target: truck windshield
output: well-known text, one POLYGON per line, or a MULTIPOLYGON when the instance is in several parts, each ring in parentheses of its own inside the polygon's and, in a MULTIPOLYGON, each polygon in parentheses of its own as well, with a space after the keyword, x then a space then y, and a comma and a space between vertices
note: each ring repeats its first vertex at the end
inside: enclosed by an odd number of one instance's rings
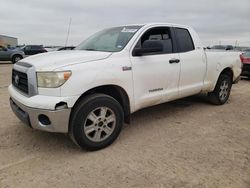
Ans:
POLYGON ((74 49, 77 50, 84 50, 95 51, 116 52, 121 51, 127 44, 134 35, 142 26, 124 26, 122 27, 117 27, 106 29, 95 34, 84 41, 78 46, 74 49))

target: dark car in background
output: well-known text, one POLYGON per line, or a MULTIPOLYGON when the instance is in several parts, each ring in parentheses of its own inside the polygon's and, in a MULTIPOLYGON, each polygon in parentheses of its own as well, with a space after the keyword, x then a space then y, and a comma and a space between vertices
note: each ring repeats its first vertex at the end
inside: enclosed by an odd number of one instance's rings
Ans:
POLYGON ((72 50, 76 47, 74 46, 64 46, 66 47, 62 47, 57 50, 59 51, 68 50, 72 50))
POLYGON ((33 55, 46 52, 48 51, 42 46, 44 45, 27 45, 22 48, 21 49, 25 54, 26 55, 33 55))
POLYGON ((211 47, 210 48, 210 49, 215 50, 232 50, 235 48, 231 45, 215 45, 211 47))
POLYGON ((25 56, 24 52, 19 49, 9 49, 3 46, 0 46, 0 61, 12 61, 10 62, 15 63, 24 58, 25 56))
POLYGON ((250 52, 246 52, 242 54, 241 53, 240 58, 243 65, 242 68, 242 74, 240 75, 245 76, 247 76, 250 80, 250 52))

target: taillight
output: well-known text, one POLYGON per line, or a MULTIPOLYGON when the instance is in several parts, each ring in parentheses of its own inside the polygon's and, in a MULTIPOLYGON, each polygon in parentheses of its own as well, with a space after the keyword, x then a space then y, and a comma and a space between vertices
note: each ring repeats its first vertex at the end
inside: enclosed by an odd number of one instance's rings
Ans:
POLYGON ((242 64, 250 64, 250 57, 244 54, 241 54, 240 57, 242 64))
POLYGON ((242 55, 241 53, 240 57, 242 64, 244 60, 244 58, 243 53, 242 55))

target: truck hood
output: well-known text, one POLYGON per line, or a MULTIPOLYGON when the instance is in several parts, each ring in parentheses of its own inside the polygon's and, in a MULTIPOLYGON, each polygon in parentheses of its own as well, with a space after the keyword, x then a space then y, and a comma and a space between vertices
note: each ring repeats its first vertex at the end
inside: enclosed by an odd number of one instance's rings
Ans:
POLYGON ((33 65, 36 69, 38 71, 52 71, 56 69, 64 66, 87 62, 100 60, 108 58, 112 53, 110 52, 89 51, 80 50, 74 50, 70 51, 63 51, 49 52, 32 56, 30 56, 20 61, 33 65))

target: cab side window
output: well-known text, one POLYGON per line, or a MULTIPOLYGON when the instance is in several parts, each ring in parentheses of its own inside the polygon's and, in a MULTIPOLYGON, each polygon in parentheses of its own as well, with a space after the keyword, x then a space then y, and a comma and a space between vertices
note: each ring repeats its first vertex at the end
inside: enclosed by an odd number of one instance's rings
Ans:
POLYGON ((26 50, 28 51, 31 50, 31 46, 26 46, 25 49, 26 50))
POLYGON ((194 44, 191 36, 188 30, 187 29, 179 28, 175 28, 175 32, 177 40, 178 52, 181 53, 191 51, 195 49, 194 46, 194 44))
POLYGON ((163 47, 163 52, 151 53, 148 55, 163 54, 173 53, 173 44, 172 39, 171 37, 169 28, 165 27, 157 27, 155 28, 150 29, 144 33, 136 45, 136 47, 141 47, 144 42, 148 40, 156 40, 162 43, 163 47))

